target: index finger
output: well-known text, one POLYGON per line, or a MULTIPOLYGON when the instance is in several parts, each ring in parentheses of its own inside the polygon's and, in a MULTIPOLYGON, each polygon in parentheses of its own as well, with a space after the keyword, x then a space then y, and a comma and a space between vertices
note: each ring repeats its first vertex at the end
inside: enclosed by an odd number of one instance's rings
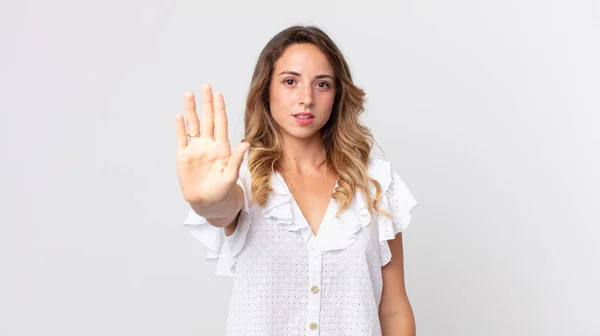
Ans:
POLYGON ((214 127, 215 139, 224 143, 229 143, 228 134, 228 122, 225 109, 225 105, 223 95, 220 93, 215 93, 214 108, 215 112, 214 119, 214 127))

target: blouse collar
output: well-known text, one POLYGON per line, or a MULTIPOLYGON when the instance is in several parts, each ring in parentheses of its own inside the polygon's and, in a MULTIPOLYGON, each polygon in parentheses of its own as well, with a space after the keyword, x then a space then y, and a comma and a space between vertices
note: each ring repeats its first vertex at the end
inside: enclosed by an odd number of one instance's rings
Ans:
POLYGON ((340 213, 339 217, 335 216, 339 207, 338 201, 332 198, 316 236, 312 233, 312 229, 299 208, 281 175, 276 172, 271 175, 271 182, 273 191, 269 196, 267 203, 261 217, 275 220, 278 229, 299 233, 305 244, 311 237, 316 239, 316 246, 322 251, 345 249, 356 241, 358 232, 371 223, 371 218, 362 192, 356 192, 349 207, 340 213))

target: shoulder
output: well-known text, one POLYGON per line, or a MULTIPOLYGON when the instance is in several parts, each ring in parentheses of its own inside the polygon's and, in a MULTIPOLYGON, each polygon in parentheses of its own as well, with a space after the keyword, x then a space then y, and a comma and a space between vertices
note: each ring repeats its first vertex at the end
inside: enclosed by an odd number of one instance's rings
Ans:
POLYGON ((368 162, 367 167, 369 174, 381 174, 387 172, 391 170, 391 162, 386 160, 377 158, 371 157, 368 162))
POLYGON ((251 176, 248 167, 248 163, 245 159, 241 164, 239 169, 237 183, 241 185, 245 192, 249 198, 251 194, 250 189, 251 191, 251 176))
POLYGON ((386 160, 377 158, 370 158, 368 162, 367 168, 367 172, 369 176, 377 181, 381 186, 385 190, 390 183, 392 178, 392 173, 393 171, 391 161, 386 160))
POLYGON ((249 181, 250 179, 250 174, 248 166, 248 162, 246 158, 245 160, 242 161, 239 170, 239 179, 246 181, 249 181))

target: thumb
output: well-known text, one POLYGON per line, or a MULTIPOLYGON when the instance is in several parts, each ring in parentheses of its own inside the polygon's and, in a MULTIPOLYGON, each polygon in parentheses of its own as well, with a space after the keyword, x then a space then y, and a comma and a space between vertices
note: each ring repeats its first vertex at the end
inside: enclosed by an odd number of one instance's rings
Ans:
POLYGON ((250 145, 248 142, 241 142, 232 153, 228 163, 224 170, 224 175, 226 175, 229 179, 234 180, 238 173, 245 154, 248 149, 249 149, 250 145))

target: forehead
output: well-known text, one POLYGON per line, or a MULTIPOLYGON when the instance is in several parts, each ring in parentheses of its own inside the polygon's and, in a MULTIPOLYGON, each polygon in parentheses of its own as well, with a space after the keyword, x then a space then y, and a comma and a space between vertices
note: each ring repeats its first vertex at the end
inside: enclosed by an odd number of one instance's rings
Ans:
POLYGON ((281 56, 277 61, 275 65, 275 71, 284 71, 288 70, 292 71, 296 71, 302 74, 305 72, 323 73, 333 75, 333 69, 326 56, 319 48, 312 44, 294 44, 285 48, 281 56))

